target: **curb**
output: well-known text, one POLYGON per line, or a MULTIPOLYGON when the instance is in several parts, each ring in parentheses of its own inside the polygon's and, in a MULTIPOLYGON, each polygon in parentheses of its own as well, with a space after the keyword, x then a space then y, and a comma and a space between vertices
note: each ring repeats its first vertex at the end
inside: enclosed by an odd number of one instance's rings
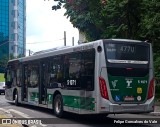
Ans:
POLYGON ((148 113, 148 115, 155 116, 160 116, 160 112, 150 112, 152 113, 148 113))

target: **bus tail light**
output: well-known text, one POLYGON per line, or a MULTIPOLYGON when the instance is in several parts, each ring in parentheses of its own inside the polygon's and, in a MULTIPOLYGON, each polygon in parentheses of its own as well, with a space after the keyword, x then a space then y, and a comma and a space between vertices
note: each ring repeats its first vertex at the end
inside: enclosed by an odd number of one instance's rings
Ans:
POLYGON ((109 100, 109 98, 106 84, 105 80, 101 77, 99 77, 99 81, 100 89, 101 96, 106 99, 109 100))
POLYGON ((154 77, 150 82, 149 86, 148 95, 147 99, 151 99, 153 97, 154 93, 154 77))

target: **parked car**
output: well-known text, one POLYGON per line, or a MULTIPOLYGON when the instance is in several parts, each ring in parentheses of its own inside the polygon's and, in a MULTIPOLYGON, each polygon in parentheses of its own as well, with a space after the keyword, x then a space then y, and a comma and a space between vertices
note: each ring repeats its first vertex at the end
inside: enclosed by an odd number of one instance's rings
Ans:
POLYGON ((5 82, 0 82, 0 94, 3 93, 5 94, 5 82))

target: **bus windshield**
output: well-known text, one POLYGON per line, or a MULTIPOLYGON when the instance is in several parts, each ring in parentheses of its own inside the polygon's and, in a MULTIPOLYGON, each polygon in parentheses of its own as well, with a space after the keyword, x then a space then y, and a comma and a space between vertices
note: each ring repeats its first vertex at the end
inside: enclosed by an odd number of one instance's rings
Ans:
POLYGON ((125 43, 117 43, 113 42, 115 43, 106 43, 105 45, 105 49, 107 60, 110 63, 122 63, 139 64, 148 64, 149 58, 149 46, 145 44, 144 45, 142 44, 129 43, 131 42, 125 43))

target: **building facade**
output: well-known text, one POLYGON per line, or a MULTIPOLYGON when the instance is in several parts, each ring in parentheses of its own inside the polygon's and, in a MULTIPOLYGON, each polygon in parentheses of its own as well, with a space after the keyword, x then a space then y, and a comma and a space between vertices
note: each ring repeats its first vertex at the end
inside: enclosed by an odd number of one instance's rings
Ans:
POLYGON ((0 0, 0 61, 3 60, 4 57, 9 59, 25 56, 26 52, 26 0, 0 0))
POLYGON ((8 58, 9 51, 9 47, 8 43, 9 39, 9 0, 0 0, 0 59, 7 55, 8 58))

